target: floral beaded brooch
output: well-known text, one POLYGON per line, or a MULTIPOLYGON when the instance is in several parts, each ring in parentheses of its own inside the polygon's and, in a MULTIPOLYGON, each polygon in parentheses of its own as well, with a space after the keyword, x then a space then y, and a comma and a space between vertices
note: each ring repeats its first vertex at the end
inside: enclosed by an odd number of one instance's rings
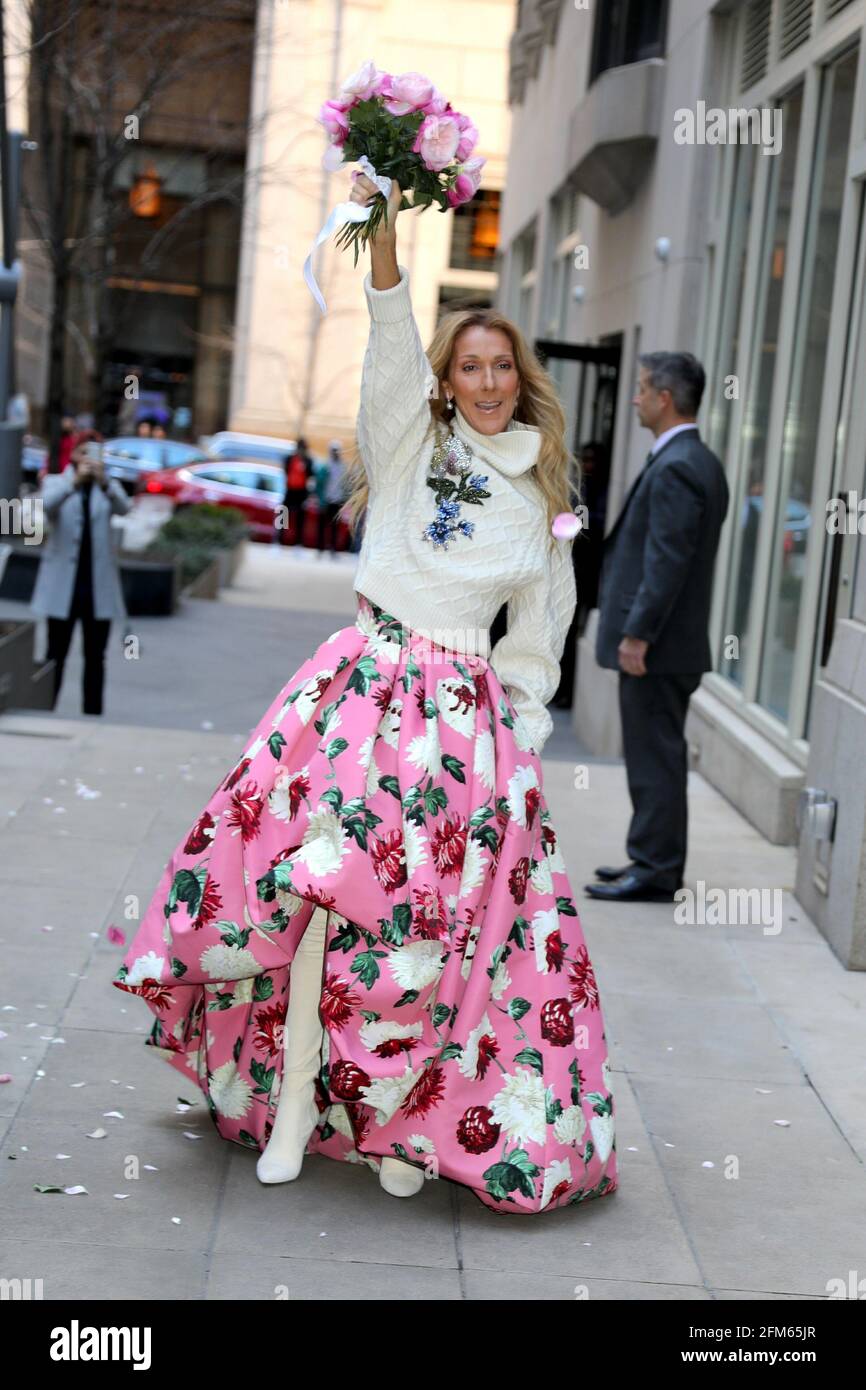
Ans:
POLYGON ((471 537, 474 531, 474 523, 460 516, 461 503, 481 505, 482 500, 492 495, 485 487, 489 476, 471 472, 474 458, 471 449, 450 430, 444 437, 440 434, 432 455, 430 469, 426 481, 436 497, 437 509, 434 519, 422 532, 422 539, 432 542, 435 548, 448 549, 448 542, 460 534, 471 537))

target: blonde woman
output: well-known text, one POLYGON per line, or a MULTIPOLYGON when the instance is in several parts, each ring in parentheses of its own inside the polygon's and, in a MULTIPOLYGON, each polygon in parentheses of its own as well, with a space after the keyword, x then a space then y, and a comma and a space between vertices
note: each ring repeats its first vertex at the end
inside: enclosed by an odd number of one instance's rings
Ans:
MULTIPOLYGON (((280 691, 171 859, 114 983, 143 997, 157 1017, 149 1041, 185 1076, 196 1075, 219 1134, 258 1153, 256 1172, 262 1183, 291 1182, 310 1153, 370 1167, 391 1196, 415 1196, 430 1178, 460 1185, 498 1213, 541 1213, 614 1192, 617 1184, 613 1096, 599 995, 560 846, 543 791, 540 755, 553 723, 547 711, 576 599, 569 542, 552 538, 551 519, 571 506, 563 415, 552 385, 513 323, 491 311, 446 316, 425 354, 413 316, 407 271, 396 262, 396 225, 400 191, 395 184, 363 284, 372 322, 362 378, 350 517, 367 516, 356 577, 356 621, 331 634, 280 691), (489 625, 507 601, 508 631, 490 650, 489 625)), ((352 197, 365 204, 376 187, 358 176, 352 197)))

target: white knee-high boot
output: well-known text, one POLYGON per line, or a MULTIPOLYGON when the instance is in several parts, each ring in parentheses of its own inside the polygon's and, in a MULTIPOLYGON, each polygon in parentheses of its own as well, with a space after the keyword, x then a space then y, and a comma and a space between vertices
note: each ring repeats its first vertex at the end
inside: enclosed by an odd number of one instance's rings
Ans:
POLYGON ((320 1068, 324 1031, 319 1015, 325 941, 328 917, 326 910, 316 906, 291 963, 290 994, 283 1039, 284 1062, 280 1096, 270 1138, 257 1163, 257 1176, 262 1183, 278 1183, 294 1180, 300 1173, 307 1144, 319 1118, 315 1097, 315 1079, 320 1068))
POLYGON ((394 1157, 382 1157, 379 1178, 381 1187, 391 1195, 405 1197, 413 1195, 420 1191, 424 1184, 426 1176, 424 1170, 418 1169, 402 1160, 394 1157))

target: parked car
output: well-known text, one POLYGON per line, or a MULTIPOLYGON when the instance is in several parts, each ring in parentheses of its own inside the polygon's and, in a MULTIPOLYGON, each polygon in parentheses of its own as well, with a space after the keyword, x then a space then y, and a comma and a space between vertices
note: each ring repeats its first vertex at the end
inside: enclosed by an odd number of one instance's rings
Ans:
POLYGON ((200 446, 212 457, 225 460, 274 463, 279 466, 284 466, 285 456, 296 449, 296 441, 261 435, 249 434, 233 431, 221 431, 209 437, 205 437, 200 440, 200 446))
POLYGON ((140 478, 177 466, 207 461, 207 454, 196 446, 174 440, 133 436, 108 439, 103 446, 103 457, 106 473, 110 476, 118 479, 129 493, 136 492, 140 478))
MULTIPOLYGON (((139 494, 169 497, 176 508, 203 502, 239 508, 248 518, 251 540, 270 542, 275 538, 275 512, 282 505, 285 491, 285 476, 283 468, 274 464, 234 460, 223 463, 208 460, 152 473, 140 481, 139 494)), ((311 494, 304 506, 303 544, 315 549, 318 536, 318 509, 315 497, 311 494)), ((349 530, 342 520, 337 527, 337 550, 349 549, 349 530)))

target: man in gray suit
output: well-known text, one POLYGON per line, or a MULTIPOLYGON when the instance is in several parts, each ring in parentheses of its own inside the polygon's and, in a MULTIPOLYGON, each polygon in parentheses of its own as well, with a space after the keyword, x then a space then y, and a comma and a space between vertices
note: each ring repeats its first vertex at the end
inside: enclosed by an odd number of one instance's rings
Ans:
POLYGON ((705 383, 705 372, 691 353, 655 352, 639 356, 639 385, 634 401, 640 423, 655 434, 655 444, 604 544, 596 654, 599 665, 619 671, 619 698, 626 769, 633 812, 625 846, 632 862, 620 869, 603 866, 595 871, 601 882, 585 885, 590 896, 607 899, 671 901, 682 884, 687 842, 687 753, 684 730, 689 700, 705 671, 712 669, 708 627, 715 557, 730 495, 721 462, 701 441, 696 421, 705 383))

